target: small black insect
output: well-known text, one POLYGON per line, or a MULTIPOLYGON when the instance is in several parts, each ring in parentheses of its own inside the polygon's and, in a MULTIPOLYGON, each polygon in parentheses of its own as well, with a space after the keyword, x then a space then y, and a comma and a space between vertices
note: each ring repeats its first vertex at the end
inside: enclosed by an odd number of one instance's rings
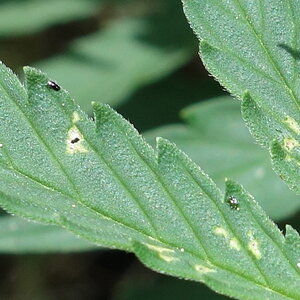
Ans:
POLYGON ((59 91, 61 88, 60 87, 56 82, 52 81, 48 81, 47 86, 48 84, 48 87, 56 91, 59 91))
POLYGON ((227 202, 230 205, 231 209, 238 210, 240 210, 239 203, 239 201, 233 196, 229 196, 227 202))
POLYGON ((81 140, 77 137, 72 140, 71 141, 72 144, 74 144, 80 141, 81 140))

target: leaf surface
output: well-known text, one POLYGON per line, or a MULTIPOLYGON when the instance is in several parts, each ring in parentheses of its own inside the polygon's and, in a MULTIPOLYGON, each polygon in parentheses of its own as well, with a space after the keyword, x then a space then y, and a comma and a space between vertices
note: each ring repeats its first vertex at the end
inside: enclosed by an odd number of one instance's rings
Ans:
MULTIPOLYGON (((156 136, 161 136, 173 141, 191 157, 195 162, 204 167, 216 182, 221 185, 226 175, 232 178, 239 179, 251 191, 262 206, 271 217, 277 219, 286 218, 298 209, 298 200, 274 174, 269 165, 268 157, 264 151, 257 146, 253 145, 252 140, 243 123, 239 111, 239 104, 230 97, 221 97, 191 106, 183 110, 182 115, 187 124, 183 125, 179 124, 165 126, 148 132, 144 135, 148 141, 154 144, 156 136), (270 185, 274 188, 269 189, 270 185), (210 116, 214 116, 213 120, 210 116)), ((43 252, 80 251, 96 248, 91 244, 87 243, 80 239, 55 226, 47 226, 30 222, 14 217, 0 218, 0 252, 7 253, 43 252)))
POLYGON ((84 18, 93 15, 97 6, 96 4, 90 1, 74 0, 53 0, 49 1, 45 0, 32 0, 28 1, 9 1, 0 5, 0 37, 8 37, 32 34, 55 24, 67 23, 67 22, 84 18))
POLYGON ((67 92, 50 81, 46 75, 32 68, 25 68, 25 89, 16 78, 4 65, 0 65, 0 198, 2 207, 12 213, 41 222, 59 225, 96 244, 134 252, 143 263, 155 270, 172 275, 203 282, 218 292, 241 299, 300 299, 299 234, 288 226, 287 239, 268 218, 249 194, 239 184, 227 180, 225 196, 201 169, 173 144, 163 139, 158 139, 156 152, 151 148, 128 122, 106 105, 94 104, 95 121, 89 119, 73 102, 67 92))
POLYGON ((300 94, 299 63, 299 31, 300 25, 298 16, 300 12, 300 1, 262 0, 183 0, 186 14, 192 27, 200 40, 200 53, 206 67, 226 89, 243 100, 242 105, 243 116, 251 132, 260 144, 270 149, 275 171, 295 190, 299 193, 299 139, 300 131, 299 98, 300 94))
POLYGON ((69 232, 59 227, 55 226, 43 225, 27 221, 20 218, 8 216, 0 217, 0 253, 20 254, 29 253, 45 253, 56 252, 54 253, 63 252, 75 252, 93 250, 97 249, 97 247, 91 243, 86 242, 86 241, 75 236, 69 232))
POLYGON ((240 185, 227 180, 225 196, 201 169, 173 144, 163 139, 158 139, 157 152, 149 146, 128 122, 106 105, 94 104, 95 121, 91 120, 74 104, 67 92, 48 79, 46 75, 32 68, 25 68, 25 89, 11 70, 0 64, 0 204, 8 211, 36 221, 59 225, 96 244, 133 252, 148 266, 155 270, 176 276, 204 282, 216 291, 231 296, 244 299, 300 299, 299 234, 288 226, 287 239, 268 218, 249 194, 240 185))
POLYGON ((238 180, 252 193, 266 211, 269 216, 274 219, 283 219, 295 213, 300 206, 299 198, 289 190, 287 186, 275 175, 271 167, 268 154, 257 145, 253 145, 253 140, 246 127, 240 115, 240 104, 231 97, 220 97, 213 99, 190 106, 182 111, 181 115, 187 124, 180 124, 168 125, 145 133, 145 137, 153 144, 156 136, 160 136, 172 141, 187 154, 208 173, 217 184, 222 185, 225 177, 229 177, 233 179, 238 180))

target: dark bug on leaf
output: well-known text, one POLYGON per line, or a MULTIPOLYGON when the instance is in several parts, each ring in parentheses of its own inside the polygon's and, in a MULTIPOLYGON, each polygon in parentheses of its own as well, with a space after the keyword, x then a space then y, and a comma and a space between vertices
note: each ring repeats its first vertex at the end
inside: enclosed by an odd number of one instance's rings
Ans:
POLYGON ((240 210, 239 201, 233 196, 229 196, 227 200, 227 202, 231 208, 232 209, 236 210, 240 210))
POLYGON ((75 138, 72 140, 71 141, 72 144, 74 144, 80 141, 80 139, 76 137, 77 138, 75 138))
POLYGON ((48 81, 47 86, 52 89, 56 91, 59 91, 61 89, 59 85, 53 81, 48 81))

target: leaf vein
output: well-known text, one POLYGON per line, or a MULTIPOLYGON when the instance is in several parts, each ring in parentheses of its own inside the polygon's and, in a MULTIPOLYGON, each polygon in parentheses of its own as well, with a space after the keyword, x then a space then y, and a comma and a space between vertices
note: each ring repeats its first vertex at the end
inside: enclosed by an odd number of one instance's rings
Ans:
POLYGON ((249 28, 253 33, 255 38, 256 38, 260 45, 267 58, 277 73, 282 83, 282 84, 290 95, 292 100, 293 100, 299 110, 300 110, 300 106, 298 102, 297 98, 293 90, 289 85, 287 80, 286 79, 283 75, 276 61, 271 54, 271 53, 268 48, 265 44, 264 42, 259 36, 255 28, 251 22, 250 22, 246 16, 246 13, 242 6, 240 2, 240 0, 232 0, 235 2, 237 9, 239 9, 245 20, 249 28))

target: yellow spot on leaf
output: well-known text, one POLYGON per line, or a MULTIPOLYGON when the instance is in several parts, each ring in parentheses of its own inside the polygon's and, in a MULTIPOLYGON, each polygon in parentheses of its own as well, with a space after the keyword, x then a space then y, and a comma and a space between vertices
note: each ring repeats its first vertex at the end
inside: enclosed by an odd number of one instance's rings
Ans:
POLYGON ((157 252, 159 257, 167 262, 170 262, 178 260, 178 258, 172 256, 171 253, 174 253, 175 251, 171 249, 165 248, 158 246, 149 244, 145 244, 149 249, 157 252))
POLYGON ((237 239, 236 238, 232 238, 229 243, 230 247, 230 248, 234 249, 238 251, 240 251, 241 248, 239 243, 237 239))
POLYGON ((67 153, 71 154, 78 153, 84 153, 88 152, 84 144, 84 139, 78 128, 76 126, 72 126, 68 132, 67 141, 67 153))
POLYGON ((72 116, 72 122, 75 123, 79 121, 80 120, 80 116, 79 116, 78 112, 74 112, 72 116))
POLYGON ((216 227, 214 230, 215 234, 223 237, 228 241, 230 248, 234 249, 238 251, 240 250, 240 245, 237 239, 235 238, 230 238, 230 236, 229 232, 224 229, 225 228, 220 227, 216 227))
POLYGON ((258 260, 261 259, 262 255, 259 248, 259 243, 254 237, 252 232, 248 232, 248 236, 250 240, 248 244, 248 248, 252 253, 258 260))
POLYGON ((167 262, 177 261, 178 259, 178 258, 168 255, 161 253, 159 253, 159 257, 167 262))
POLYGON ((300 127, 298 123, 297 124, 296 120, 288 116, 289 117, 286 117, 283 121, 284 123, 288 125, 289 128, 297 134, 299 135, 300 133, 300 127))
POLYGON ((213 273, 211 272, 215 272, 217 271, 211 268, 206 267, 201 265, 196 265, 194 266, 196 271, 202 274, 213 273))
POLYGON ((149 244, 145 244, 149 249, 159 252, 168 252, 172 253, 175 252, 175 251, 171 249, 165 248, 158 246, 149 244))
POLYGON ((284 147, 285 147, 287 151, 292 151, 294 148, 299 146, 299 142, 292 138, 285 138, 284 141, 284 147))
POLYGON ((224 238, 228 238, 229 234, 224 228, 220 227, 216 227, 214 230, 215 234, 221 236, 226 237, 224 238))

